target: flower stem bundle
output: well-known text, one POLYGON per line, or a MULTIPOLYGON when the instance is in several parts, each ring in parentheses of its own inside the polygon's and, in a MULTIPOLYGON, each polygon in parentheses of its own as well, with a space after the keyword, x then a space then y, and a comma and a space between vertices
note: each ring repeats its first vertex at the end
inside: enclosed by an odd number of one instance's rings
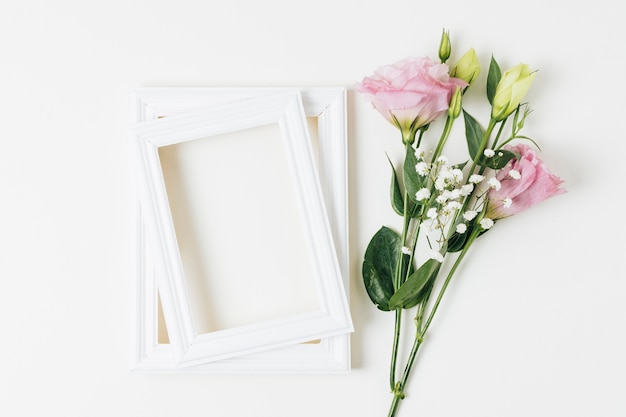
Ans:
POLYGON ((383 117, 400 131, 405 158, 397 167, 390 161, 392 169, 390 199, 392 208, 402 219, 400 233, 384 225, 373 236, 364 254, 362 273, 365 288, 371 300, 380 311, 395 313, 389 380, 390 390, 393 395, 388 417, 396 416, 399 404, 405 397, 405 389, 413 368, 417 354, 452 279, 472 245, 500 220, 526 209, 552 196, 564 193, 561 179, 551 173, 537 156, 535 141, 520 133, 531 110, 523 100, 536 75, 526 64, 520 64, 502 73, 495 59, 491 57, 486 84, 486 97, 491 107, 490 117, 484 127, 465 109, 463 95, 479 76, 481 69, 475 51, 471 48, 451 69, 446 62, 451 55, 452 49, 448 32, 444 30, 439 49, 440 63, 427 58, 410 57, 391 65, 384 66, 358 84, 357 89, 383 117), (466 147, 468 154, 464 160, 452 162, 445 156, 453 125, 460 120, 464 123, 465 139, 460 145, 466 147), (414 332, 410 351, 401 368, 399 362, 403 316, 413 314, 414 332), (442 131, 438 138, 432 139, 431 123, 445 117, 442 131), (450 263, 450 268, 441 268, 445 262, 450 263))

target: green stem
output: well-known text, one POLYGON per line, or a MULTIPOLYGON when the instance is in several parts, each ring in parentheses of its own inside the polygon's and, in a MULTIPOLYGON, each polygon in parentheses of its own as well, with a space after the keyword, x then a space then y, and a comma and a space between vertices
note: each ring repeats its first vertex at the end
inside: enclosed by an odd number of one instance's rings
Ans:
MULTIPOLYGON (((397 359, 401 329, 402 315, 402 308, 400 308, 395 310, 394 332, 389 377, 390 387, 392 391, 395 389, 395 384, 397 363, 397 359)), ((409 197, 405 190, 404 196, 403 219, 403 226, 401 240, 403 246, 405 244, 411 217, 409 212, 409 197)), ((398 289, 404 281, 402 276, 403 264, 403 252, 401 251, 396 264, 396 274, 394 278, 394 290, 398 289)), ((410 144, 406 144, 407 148, 411 146, 410 144)))
POLYGON ((456 270, 470 247, 479 234, 479 229, 475 228, 469 238, 467 243, 459 255, 447 276, 445 281, 440 291, 427 320, 422 329, 420 331, 421 317, 421 312, 416 320, 416 336, 401 379, 392 389, 394 395, 389 412, 388 417, 393 417, 396 415, 400 401, 405 397, 404 390, 414 365, 415 359, 419 348, 423 342, 424 338, 447 288, 456 270))
POLYGON ((468 173, 468 179, 473 174, 477 164, 487 146, 489 139, 494 128, 497 122, 494 119, 490 119, 488 126, 484 134, 475 157, 473 161, 472 165, 468 173))
POLYGON ((465 245, 455 261, 445 280, 443 285, 439 292, 438 296, 422 329, 420 335, 423 338, 431 323, 440 303, 449 284, 456 270, 476 238, 477 238, 481 228, 477 227, 472 230, 472 231, 465 245))
POLYGON ((401 328, 402 314, 402 309, 400 308, 395 310, 394 334, 393 341, 392 353, 391 357, 390 370, 389 381, 391 390, 394 391, 395 389, 395 383, 397 363, 397 358, 399 346, 400 332, 401 328))
POLYGON ((449 116, 448 116, 445 123, 440 139, 435 150, 433 154, 432 161, 436 161, 436 160, 441 154, 448 138, 454 121, 455 119, 449 116))
MULTIPOLYGON (((492 118, 489 122, 488 126, 484 133, 477 153, 474 159, 471 167, 467 174, 467 179, 466 184, 468 184, 471 176, 474 172, 476 168, 478 161, 486 148, 488 144, 491 135, 497 123, 497 121, 492 118)), ((453 223, 456 223, 458 216, 462 215, 466 210, 476 190, 475 187, 470 194, 464 198, 462 208, 458 210, 453 220, 453 223)), ((483 168, 481 172, 485 170, 483 168)))
POLYGON ((408 380, 411 371, 419 348, 424 340, 421 338, 416 338, 413 344, 401 381, 397 383, 393 391, 394 395, 391 405, 389 410, 388 417, 393 417, 396 415, 400 401, 405 397, 404 388, 408 380))

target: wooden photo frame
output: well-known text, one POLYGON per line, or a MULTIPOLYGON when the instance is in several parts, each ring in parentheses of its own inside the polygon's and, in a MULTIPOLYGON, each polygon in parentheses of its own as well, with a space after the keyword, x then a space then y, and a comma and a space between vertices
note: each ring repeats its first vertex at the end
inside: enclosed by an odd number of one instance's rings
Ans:
POLYGON ((249 372, 340 372, 349 370, 349 333, 352 329, 347 303, 347 207, 345 113, 345 90, 333 88, 319 89, 210 89, 146 88, 133 91, 133 141, 143 210, 138 211, 137 233, 136 316, 132 370, 137 371, 160 372, 249 372), (225 131, 239 130, 268 123, 280 123, 294 173, 308 226, 311 249, 314 254, 321 297, 319 310, 207 334, 197 334, 189 306, 174 232, 159 164, 158 149, 173 143, 181 143, 225 131), (303 109, 308 117, 316 118, 318 131, 317 168, 311 166, 311 145, 303 121, 303 109), (162 301, 170 343, 158 342, 159 297, 162 301), (316 339, 319 343, 301 343, 316 339), (151 250, 157 251, 158 256, 150 255, 151 250))

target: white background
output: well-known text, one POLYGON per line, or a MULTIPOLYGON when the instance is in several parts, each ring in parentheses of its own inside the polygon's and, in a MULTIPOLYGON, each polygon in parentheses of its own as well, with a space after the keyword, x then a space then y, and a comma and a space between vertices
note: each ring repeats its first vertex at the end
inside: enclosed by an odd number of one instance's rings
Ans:
MULTIPOLYGON (((435 57, 442 28, 449 28, 454 48, 452 61, 473 46, 486 67, 492 52, 504 69, 523 61, 539 71, 528 97, 534 109, 525 132, 541 143, 545 162, 566 181, 568 192, 503 222, 477 243, 444 302, 420 357, 400 414, 427 417, 591 416, 618 417, 626 415, 626 335, 623 198, 624 113, 625 27, 622 6, 612 1, 577 2, 532 0, 518 3, 485 0, 444 2, 327 0, 133 1, 27 0, 4 2, 0 18, 0 415, 5 416, 287 416, 385 416, 390 398, 386 379, 393 317, 372 307, 360 282, 360 262, 369 238, 383 224, 397 228, 398 221, 388 205, 389 168, 385 153, 398 157, 398 133, 355 93, 352 86, 379 66, 413 55, 435 57), (133 204, 128 154, 129 89, 146 86, 286 86, 346 86, 349 90, 351 308, 356 329, 352 339, 353 371, 345 375, 140 375, 129 373, 131 310, 133 204)), ((467 101, 481 99, 478 89, 467 101)))

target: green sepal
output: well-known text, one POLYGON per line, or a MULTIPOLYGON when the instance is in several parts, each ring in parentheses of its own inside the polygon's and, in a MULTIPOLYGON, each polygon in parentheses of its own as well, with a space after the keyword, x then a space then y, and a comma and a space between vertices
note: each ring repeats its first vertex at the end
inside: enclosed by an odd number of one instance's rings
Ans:
POLYGON ((387 227, 383 226, 376 233, 372 238, 366 250, 362 267, 362 274, 364 285, 368 295, 377 308, 383 311, 389 311, 389 301, 394 293, 394 277, 396 273, 399 256, 402 254, 401 249, 402 245, 400 236, 394 231, 387 227))
POLYGON ((468 150, 469 154, 472 160, 476 159, 484 134, 484 130, 475 118, 468 113, 464 110, 463 112, 465 124, 466 142, 467 140, 468 150))
POLYGON ((404 199, 402 190, 400 186, 399 182, 394 165, 388 157, 388 160, 391 166, 392 170, 392 177, 391 182, 390 193, 391 205, 393 209, 398 215, 403 216, 404 214, 404 199))
POLYGON ((495 96, 497 85, 499 84, 501 77, 501 70, 498 64, 493 56, 491 58, 488 74, 486 86, 486 91, 488 100, 491 105, 493 105, 493 100, 495 96))
POLYGON ((415 150, 411 146, 407 146, 403 170, 403 176, 405 188, 410 200, 415 203, 418 203, 415 196, 418 190, 422 188, 423 184, 422 178, 417 173, 416 169, 417 159, 415 155, 415 150))
POLYGON ((433 284, 441 266, 440 262, 433 259, 429 259, 410 275, 407 279, 394 294, 389 301, 389 309, 393 310, 401 308, 408 309, 413 307, 422 301, 428 292, 431 285, 433 284))

